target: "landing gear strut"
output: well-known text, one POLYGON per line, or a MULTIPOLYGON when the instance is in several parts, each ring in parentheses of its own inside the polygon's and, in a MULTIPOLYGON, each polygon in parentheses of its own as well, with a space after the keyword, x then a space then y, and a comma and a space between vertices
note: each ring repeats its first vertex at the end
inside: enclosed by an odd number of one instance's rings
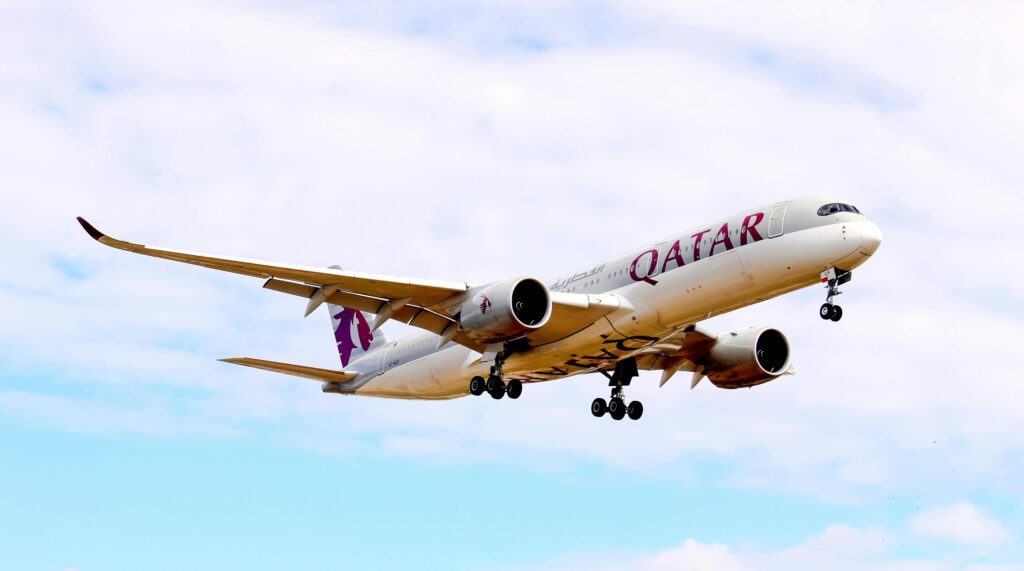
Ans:
POLYGON ((830 320, 836 322, 842 318, 843 312, 842 308, 838 305, 833 304, 832 299, 843 292, 839 291, 839 286, 848 282, 852 279, 852 272, 835 268, 830 268, 821 274, 821 281, 826 284, 827 293, 826 302, 820 307, 819 316, 824 320, 830 320))
POLYGON ((470 380, 469 391, 473 396, 479 396, 486 392, 494 399, 502 399, 506 394, 512 399, 517 399, 522 393, 522 382, 514 378, 505 383, 503 377, 503 365, 507 355, 500 351, 496 356, 489 375, 486 380, 480 376, 475 376, 470 380))
POLYGON ((605 371, 599 371, 608 378, 611 389, 610 399, 606 402, 604 398, 597 398, 592 402, 591 411, 595 417, 601 417, 607 412, 614 420, 620 420, 628 415, 630 419, 637 420, 643 415, 643 406, 641 402, 637 401, 630 402, 628 407, 625 403, 624 386, 629 385, 632 379, 638 375, 635 360, 631 358, 617 362, 614 371, 611 375, 605 371))

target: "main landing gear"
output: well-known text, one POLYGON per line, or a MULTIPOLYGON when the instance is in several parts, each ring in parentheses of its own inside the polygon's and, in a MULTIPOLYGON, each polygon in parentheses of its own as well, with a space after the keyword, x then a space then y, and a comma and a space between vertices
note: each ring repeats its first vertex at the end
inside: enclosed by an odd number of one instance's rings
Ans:
POLYGON ((824 320, 830 320, 837 323, 843 316, 843 311, 841 307, 832 303, 833 298, 842 293, 839 289, 839 286, 848 282, 852 279, 852 272, 835 268, 830 268, 821 274, 822 282, 826 284, 827 294, 826 302, 820 307, 819 316, 824 320))
POLYGON ((595 417, 601 417, 607 412, 614 420, 620 420, 628 415, 631 420, 637 420, 643 415, 643 404, 639 401, 633 401, 626 405, 623 387, 629 385, 632 379, 638 375, 635 360, 631 358, 620 361, 616 364, 613 374, 609 374, 605 371, 599 371, 609 379, 609 386, 611 386, 611 395, 608 401, 602 398, 597 398, 592 402, 591 411, 595 417))
POLYGON ((489 375, 486 380, 480 376, 475 376, 470 380, 469 389, 470 393, 475 396, 479 396, 486 392, 494 399, 502 399, 506 394, 512 399, 517 399, 522 393, 523 388, 522 382, 516 379, 512 379, 506 382, 503 379, 503 365, 505 357, 500 352, 496 357, 489 375))

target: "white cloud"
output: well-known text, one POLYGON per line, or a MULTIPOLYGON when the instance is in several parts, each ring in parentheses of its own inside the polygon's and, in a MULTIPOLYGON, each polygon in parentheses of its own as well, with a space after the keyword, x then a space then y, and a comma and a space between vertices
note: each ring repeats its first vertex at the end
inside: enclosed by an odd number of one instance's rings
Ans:
POLYGON ((955 542, 960 544, 990 546, 1007 542, 1012 536, 1004 526, 983 512, 971 503, 967 501, 931 509, 916 516, 910 521, 911 528, 914 532, 924 537, 955 542))
MULTIPOLYGON (((904 530, 862 529, 834 523, 821 532, 790 547, 770 549, 748 544, 735 545, 704 543, 694 539, 686 539, 681 545, 651 553, 594 553, 565 556, 548 563, 542 563, 528 569, 573 569, 637 571, 677 570, 682 571, 809 571, 821 569, 840 571, 971 571, 1020 569, 1012 564, 994 563, 991 556, 978 557, 974 554, 953 552, 934 554, 929 556, 911 555, 905 548, 911 544, 904 530)), ((908 523, 912 530, 918 526, 915 519, 908 523)))
POLYGON ((741 563, 739 558, 731 553, 727 546, 718 544, 705 545, 689 538, 679 547, 660 552, 638 568, 647 571, 744 571, 750 568, 741 563))
POLYGON ((0 117, 10 135, 1 139, 0 265, 11 270, 0 279, 0 359, 12 377, 42 370, 58 380, 41 387, 4 380, 2 404, 17 418, 83 430, 226 434, 269 423, 284 441, 314 448, 421 456, 440 461, 522 461, 556 467, 580 458, 627 469, 686 475, 695 456, 726 459, 730 481, 850 501, 885 493, 913 493, 924 476, 938 490, 981 480, 1019 498, 1021 367, 1017 358, 1024 270, 1005 259, 1019 242, 1021 81, 1020 38, 1008 28, 1020 7, 983 4, 948 8, 797 2, 786 6, 608 5, 623 30, 600 42, 576 25, 539 24, 550 10, 572 10, 572 3, 495 5, 523 18, 474 20, 454 32, 408 34, 403 18, 412 11, 252 8, 233 3, 80 4, 70 13, 28 1, 4 5, 0 117), (727 212, 779 197, 815 193, 847 195, 881 222, 887 242, 846 289, 844 322, 824 325, 814 314, 822 292, 802 292, 714 320, 712 328, 775 323, 792 338, 799 375, 748 391, 719 391, 675 381, 659 391, 646 376, 629 393, 647 404, 643 422, 616 424, 590 419, 585 407, 604 387, 599 378, 529 387, 521 402, 406 403, 321 395, 315 385, 229 367, 211 359, 240 354, 332 366, 334 357, 323 316, 300 320, 303 303, 259 289, 257 282, 100 249, 72 221, 80 213, 117 236, 189 249, 419 276, 480 281, 520 273, 546 276, 727 212), (546 52, 498 46, 490 34, 513 35, 505 25, 554 41, 546 52), (54 260, 69 261, 86 275, 72 280, 54 260), (109 384, 133 389, 118 399, 108 398, 109 384))

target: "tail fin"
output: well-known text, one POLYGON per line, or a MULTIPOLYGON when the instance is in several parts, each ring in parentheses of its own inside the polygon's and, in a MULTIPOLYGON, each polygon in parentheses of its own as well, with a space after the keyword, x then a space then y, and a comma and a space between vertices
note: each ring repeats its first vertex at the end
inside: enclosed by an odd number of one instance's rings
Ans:
MULTIPOLYGON (((335 305, 328 303, 327 305, 342 366, 347 367, 349 363, 357 360, 376 349, 386 345, 390 342, 382 330, 371 331, 374 315, 350 308, 335 305)), ((341 269, 341 266, 333 265, 332 269, 341 269)))
POLYGON ((352 362, 379 348, 388 344, 388 340, 382 330, 371 331, 374 315, 350 308, 327 304, 342 366, 346 367, 352 362))

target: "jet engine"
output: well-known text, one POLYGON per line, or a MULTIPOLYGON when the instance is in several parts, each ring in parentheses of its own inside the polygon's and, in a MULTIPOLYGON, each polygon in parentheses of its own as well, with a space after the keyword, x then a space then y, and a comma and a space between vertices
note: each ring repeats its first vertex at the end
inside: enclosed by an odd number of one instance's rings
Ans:
POLYGON ((717 387, 730 389, 753 386, 773 380, 790 370, 790 350, 788 340, 779 330, 772 328, 752 328, 744 331, 733 332, 720 336, 702 361, 704 373, 717 387))
POLYGON ((460 326, 463 332, 470 337, 484 343, 495 343, 509 340, 538 329, 546 324, 551 314, 552 304, 549 292, 545 285, 534 278, 525 277, 500 281, 484 286, 462 304, 460 316, 460 326))

